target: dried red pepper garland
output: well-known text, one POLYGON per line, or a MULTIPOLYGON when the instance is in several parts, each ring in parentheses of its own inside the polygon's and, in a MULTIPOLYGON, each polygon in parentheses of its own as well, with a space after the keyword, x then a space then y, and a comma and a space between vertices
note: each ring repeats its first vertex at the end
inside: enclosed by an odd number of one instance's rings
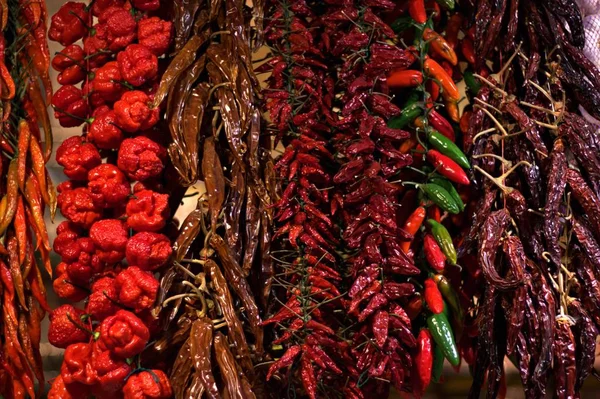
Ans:
POLYGON ((141 369, 140 357, 157 326, 157 320, 150 314, 160 285, 152 273, 167 262, 172 250, 169 238, 163 233, 169 216, 169 195, 160 192, 167 152, 158 139, 161 134, 157 125, 159 110, 150 106, 158 79, 158 57, 167 51, 172 38, 171 23, 146 13, 159 8, 159 2, 96 1, 91 8, 82 3, 68 2, 52 17, 49 37, 67 47, 54 58, 52 66, 60 72, 59 80, 63 85, 52 99, 56 117, 63 127, 85 126, 83 136, 70 137, 57 149, 57 160, 70 180, 59 185, 58 207, 67 220, 59 225, 53 249, 62 257, 53 284, 57 296, 69 302, 78 302, 86 298, 85 310, 65 304, 52 312, 48 337, 51 344, 66 349, 60 375, 53 383, 49 398, 117 397, 132 398, 146 397, 171 398, 170 384, 162 371, 141 369), (91 26, 92 17, 97 17, 98 24, 91 26), (83 48, 74 42, 83 39, 83 48))

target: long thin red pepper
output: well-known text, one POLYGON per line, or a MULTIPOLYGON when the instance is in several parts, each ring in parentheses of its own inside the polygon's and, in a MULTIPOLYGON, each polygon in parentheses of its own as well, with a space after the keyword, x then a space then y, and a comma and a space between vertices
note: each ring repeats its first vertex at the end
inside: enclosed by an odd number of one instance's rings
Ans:
POLYGON ((442 295, 436 283, 433 279, 429 278, 424 282, 424 298, 427 305, 430 310, 435 314, 441 314, 444 310, 444 304, 442 295))
POLYGON ((414 363, 415 375, 414 379, 415 389, 415 395, 418 396, 422 395, 431 382, 433 362, 432 337, 428 329, 421 329, 417 338, 417 352, 414 357, 414 363))
POLYGON ((423 31, 423 39, 429 42, 430 50, 449 62, 453 65, 457 65, 458 61, 457 55, 453 49, 447 41, 440 35, 436 32, 426 27, 423 31))
POLYGON ((442 87, 443 91, 442 95, 447 101, 450 100, 458 101, 460 98, 460 93, 456 85, 446 70, 438 63, 434 59, 428 58, 423 65, 424 69, 429 76, 439 81, 442 87))
MULTIPOLYGON (((416 234, 421 226, 426 216, 426 212, 425 208, 420 206, 421 207, 416 208, 414 212, 409 216, 404 226, 404 230, 408 233, 412 235, 416 234)), ((401 243, 401 249, 404 253, 408 253, 411 243, 410 241, 406 241, 401 243)))
POLYGON ((409 0, 408 10, 410 15, 417 23, 422 24, 427 21, 427 17, 424 0, 409 0))
POLYGON ((427 161, 431 163, 441 175, 456 183, 465 185, 469 185, 470 183, 469 179, 464 171, 458 164, 448 157, 442 154, 436 150, 429 150, 427 153, 427 161))
POLYGON ((389 75, 387 79, 387 83, 390 88, 404 88, 415 87, 423 83, 423 76, 420 71, 412 70, 397 70, 399 71, 394 71, 389 75))

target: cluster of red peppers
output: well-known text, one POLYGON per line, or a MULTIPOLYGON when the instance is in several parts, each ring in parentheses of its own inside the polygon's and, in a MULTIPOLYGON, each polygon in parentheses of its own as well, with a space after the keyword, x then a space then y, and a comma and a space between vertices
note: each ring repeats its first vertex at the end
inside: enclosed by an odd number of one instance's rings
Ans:
POLYGON ((305 1, 273 2, 269 12, 273 17, 265 29, 265 40, 274 51, 272 60, 258 69, 272 71, 264 95, 268 112, 285 149, 275 165, 283 180, 281 197, 276 204, 274 246, 283 254, 276 262, 284 295, 274 289, 273 315, 262 324, 274 326, 273 350, 285 349, 268 370, 267 379, 283 368, 292 368, 284 386, 295 387, 296 378, 309 398, 338 392, 351 399, 388 395, 391 383, 399 390, 409 391, 419 398, 432 380, 439 381, 445 357, 456 367, 461 362, 456 343, 462 328, 463 306, 447 276, 458 273, 456 250, 447 226, 462 223, 463 197, 470 180, 467 175, 471 163, 455 142, 455 129, 452 122, 458 123, 460 94, 452 77, 458 70, 457 37, 443 37, 434 30, 443 30, 441 15, 453 4, 444 4, 444 12, 435 1, 423 8, 423 20, 412 12, 406 16, 406 5, 383 1, 340 1, 321 6, 305 1), (414 45, 403 49, 396 34, 403 41, 414 41, 414 45), (400 107, 394 98, 407 99, 400 107))
POLYGON ((50 257, 51 246, 44 218, 47 206, 53 219, 56 207, 56 193, 46 166, 52 152, 52 134, 47 107, 52 95, 52 88, 49 77, 50 56, 45 35, 47 12, 44 2, 16 1, 2 1, 0 17, 0 193, 0 300, 2 304, 0 315, 0 396, 8 398, 42 397, 45 382, 41 350, 41 322, 50 309, 47 303, 42 269, 52 276, 50 257))
POLYGON ((71 304, 85 300, 83 310, 69 304, 63 305, 51 312, 48 338, 50 343, 65 350, 61 373, 53 382, 48 398, 120 397, 129 398, 171 398, 172 392, 168 378, 161 369, 144 369, 140 357, 158 326, 158 319, 151 313, 160 284, 153 273, 167 263, 172 253, 171 240, 163 233, 170 217, 169 196, 162 187, 167 157, 162 131, 158 125, 160 109, 151 105, 160 78, 159 59, 169 48, 173 35, 171 22, 160 19, 160 1, 94 1, 90 6, 79 2, 66 2, 51 19, 48 37, 66 47, 53 58, 52 65, 59 73, 58 81, 62 84, 52 99, 55 116, 63 127, 83 126, 83 135, 71 137, 63 142, 56 152, 56 161, 69 179, 58 186, 58 207, 66 220, 58 226, 53 249, 62 259, 55 272, 53 286, 57 296, 71 304))

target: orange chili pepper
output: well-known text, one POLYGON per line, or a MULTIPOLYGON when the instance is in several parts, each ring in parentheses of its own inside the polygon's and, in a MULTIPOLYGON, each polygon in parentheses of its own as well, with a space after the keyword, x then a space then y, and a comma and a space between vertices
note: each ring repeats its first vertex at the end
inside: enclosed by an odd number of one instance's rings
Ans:
POLYGON ((416 146, 418 142, 417 142, 416 138, 411 136, 411 137, 404 141, 400 146, 399 151, 402 153, 408 153, 416 146))
MULTIPOLYGON (((424 220, 426 215, 426 211, 424 207, 419 206, 408 218, 404 226, 404 230, 408 233, 412 235, 416 234, 421 226, 424 220)), ((401 243, 401 249, 404 253, 408 253, 411 243, 410 241, 405 241, 401 243)))
POLYGON ((1 216, 3 217, 0 223, 0 235, 4 234, 7 228, 13 220, 17 207, 18 189, 19 191, 17 176, 17 170, 18 164, 16 158, 13 158, 9 165, 7 176, 7 193, 2 201, 6 200, 5 212, 1 216))
POLYGON ((468 131, 470 120, 472 113, 471 111, 465 111, 461 117, 460 120, 460 124, 459 122, 460 129, 463 134, 466 134, 468 131))
POLYGON ((458 41, 458 34, 463 21, 463 16, 459 13, 455 13, 449 18, 448 23, 446 27, 446 32, 445 37, 446 41, 452 49, 456 49, 458 41))
POLYGON ((424 63, 424 69, 429 76, 437 80, 441 86, 443 90, 442 96, 447 100, 451 100, 458 101, 460 97, 459 91, 451 77, 445 69, 438 63, 434 59, 428 58, 424 63))
POLYGON ((461 51, 464 57, 471 65, 475 64, 476 60, 473 41, 470 38, 466 37, 462 40, 461 47, 461 51))
POLYGON ((19 265, 23 265, 27 252, 27 231, 28 227, 27 225, 24 205, 23 200, 21 196, 19 196, 17 202, 17 208, 14 219, 14 226, 15 234, 18 245, 18 253, 19 265))
POLYGON ((457 56, 455 52, 446 40, 440 35, 431 29, 425 28, 423 32, 423 39, 429 42, 430 48, 433 52, 437 54, 441 57, 449 62, 453 65, 457 65, 458 61, 457 56))
POLYGON ((450 100, 445 103, 446 110, 449 116, 453 121, 458 123, 460 120, 460 118, 457 101, 450 100))
POLYGON ((34 222, 41 239, 41 246, 48 251, 51 249, 47 231, 43 216, 43 207, 41 201, 41 196, 39 184, 35 176, 30 173, 25 184, 25 198, 29 205, 34 222))
POLYGON ((408 8, 409 14, 416 22, 420 24, 424 24, 427 20, 427 15, 426 13, 424 0, 409 0, 408 8))
POLYGON ((17 159, 18 168, 17 175, 17 180, 20 189, 23 193, 25 184, 26 164, 27 157, 31 135, 29 127, 26 121, 22 120, 19 124, 18 132, 17 159))
POLYGON ((412 70, 397 70, 399 71, 394 71, 388 76, 387 81, 389 88, 403 88, 414 87, 419 85, 423 83, 423 76, 420 71, 412 70))

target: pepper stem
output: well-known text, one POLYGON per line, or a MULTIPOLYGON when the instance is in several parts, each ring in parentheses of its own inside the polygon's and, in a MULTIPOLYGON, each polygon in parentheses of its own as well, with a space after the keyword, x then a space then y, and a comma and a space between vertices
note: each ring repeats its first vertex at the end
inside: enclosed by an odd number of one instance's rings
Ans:
POLYGON ((66 315, 69 321, 79 329, 88 333, 96 340, 100 333, 96 332, 95 332, 83 325, 78 321, 77 321, 71 316, 70 312, 67 312, 66 315))

